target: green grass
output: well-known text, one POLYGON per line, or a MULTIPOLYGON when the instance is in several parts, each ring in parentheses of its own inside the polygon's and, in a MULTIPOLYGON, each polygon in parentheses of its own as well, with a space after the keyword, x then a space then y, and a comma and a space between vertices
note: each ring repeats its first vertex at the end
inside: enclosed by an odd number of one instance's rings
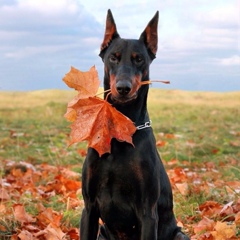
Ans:
MULTIPOLYGON (((239 133, 240 129, 240 92, 226 93, 211 93, 172 91, 154 89, 150 89, 148 105, 153 127, 158 140, 160 133, 173 133, 181 136, 176 140, 173 140, 165 147, 161 149, 161 155, 167 160, 177 158, 181 160, 196 161, 225 159, 232 156, 239 158, 238 148, 234 146, 233 142, 237 140, 237 136, 234 136, 234 132, 239 133), (195 147, 189 147, 188 141, 193 143, 195 147), (216 149, 218 150, 217 154, 211 154, 216 149)), ((46 162, 54 164, 70 164, 78 163, 80 158, 76 151, 76 147, 67 148, 69 131, 70 133, 69 124, 63 117, 65 112, 67 102, 76 94, 72 91, 47 90, 24 93, 18 92, 0 92, 0 127, 1 131, 0 142, 0 149, 1 157, 14 160, 14 161, 29 160, 39 162, 46 162)), ((82 143, 81 148, 87 145, 82 143)))
MULTIPOLYGON (((215 164, 220 172, 219 175, 225 180, 239 180, 240 144, 240 92, 222 93, 189 92, 170 90, 162 90, 150 88, 148 107, 156 139, 166 141, 165 145, 158 149, 168 169, 172 168, 166 163, 173 159, 178 159, 177 166, 183 166, 187 163, 195 169, 203 163, 211 162, 215 164), (174 134, 175 138, 166 138, 166 134, 174 134), (225 167, 221 169, 223 163, 225 167)), ((72 91, 49 90, 30 92, 0 92, 0 168, 3 160, 19 162, 24 161, 34 164, 46 163, 56 166, 72 166, 72 170, 80 172, 83 159, 76 150, 86 148, 86 142, 68 147, 70 129, 69 124, 63 117, 66 110, 67 103, 76 93, 72 91)), ((214 199, 223 203, 227 201, 228 195, 224 196, 223 190, 215 190, 220 192, 221 200, 216 193, 205 194, 204 192, 192 193, 186 197, 180 194, 175 194, 175 210, 177 215, 183 218, 193 215, 200 203, 214 199)), ((79 214, 71 210, 64 210, 64 220, 67 225, 78 226, 79 214)), ((60 199, 56 196, 51 199, 48 206, 58 211, 67 207, 63 203, 58 204, 60 199)), ((31 195, 22 197, 22 201, 30 202, 31 195)), ((29 203, 28 210, 34 212, 34 204, 29 203)), ((0 169, 0 176, 5 174, 5 169, 0 169)))
MULTIPOLYGON (((175 139, 168 139, 168 143, 160 149, 161 156, 164 160, 168 161, 175 158, 181 161, 186 160, 192 162, 213 161, 217 163, 223 161, 227 161, 231 158, 235 158, 239 160, 240 104, 240 92, 224 93, 215 93, 189 92, 169 90, 162 90, 150 88, 148 107, 154 130, 157 140, 161 139, 161 133, 170 133, 179 136, 175 139)), ((0 159, 7 159, 15 161, 29 161, 33 163, 37 163, 46 162, 55 165, 73 165, 83 161, 83 158, 75 151, 79 148, 86 148, 86 143, 82 143, 75 146, 67 147, 70 133, 69 123, 65 120, 63 116, 66 110, 67 103, 76 93, 72 91, 50 90, 41 90, 43 91, 23 92, 0 92, 0 127, 1 131, 0 140, 0 159)), ((231 168, 223 173, 231 176, 233 172, 238 174, 238 171, 231 168)))
POLYGON ((72 164, 82 161, 76 151, 76 147, 67 148, 69 131, 69 123, 65 120, 63 116, 66 109, 66 104, 75 93, 68 91, 59 91, 41 91, 25 93, 1 93, 0 114, 1 114, 0 125, 1 130, 0 143, 0 149, 1 157, 17 161, 25 161, 29 160, 34 163, 48 162, 55 165, 72 164))
POLYGON ((150 94, 149 103, 149 110, 156 136, 157 139, 159 132, 170 133, 179 135, 179 138, 171 141, 167 146, 161 149, 161 155, 167 160, 174 158, 181 160, 196 161, 215 161, 226 159, 233 156, 239 159, 239 152, 237 147, 231 145, 232 141, 237 141, 240 139, 233 133, 239 133, 240 129, 240 122, 236 119, 240 119, 240 93, 206 93, 194 92, 172 91, 161 91, 156 89, 152 89, 150 94), (212 153, 217 150, 216 154, 212 153))

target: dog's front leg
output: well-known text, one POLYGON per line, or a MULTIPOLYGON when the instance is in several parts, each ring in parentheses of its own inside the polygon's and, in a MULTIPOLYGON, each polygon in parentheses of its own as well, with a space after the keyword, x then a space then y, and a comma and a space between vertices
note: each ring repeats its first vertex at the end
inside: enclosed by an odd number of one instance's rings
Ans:
POLYGON ((157 236, 158 220, 157 210, 151 210, 147 212, 146 211, 142 218, 141 236, 141 240, 157 240, 157 236))
POLYGON ((83 240, 95 240, 97 239, 98 229, 98 215, 96 210, 92 205, 91 207, 85 208, 83 209, 80 226, 80 239, 83 240))

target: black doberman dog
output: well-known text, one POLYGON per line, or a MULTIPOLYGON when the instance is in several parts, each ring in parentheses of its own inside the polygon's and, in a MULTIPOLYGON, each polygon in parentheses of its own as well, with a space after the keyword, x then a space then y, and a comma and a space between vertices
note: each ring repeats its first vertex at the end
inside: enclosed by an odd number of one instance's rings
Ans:
POLYGON ((176 222, 173 211, 173 203, 171 187, 169 180, 156 148, 156 145, 147 110, 147 97, 149 86, 145 85, 138 89, 139 81, 149 80, 149 65, 156 56, 158 39, 157 35, 158 11, 149 23, 138 40, 122 39, 119 35, 111 11, 108 10, 105 35, 101 48, 100 56, 103 60, 105 68, 104 85, 105 90, 111 89, 111 96, 107 99, 113 106, 132 120, 138 126, 133 138, 134 147, 126 142, 120 142, 115 139, 111 140, 111 153, 100 156, 94 149, 89 148, 83 168, 82 179, 82 188, 85 205, 81 218, 80 235, 80 240, 190 240, 187 236, 182 233, 176 222), (103 224, 99 229, 99 219, 103 220, 103 224))

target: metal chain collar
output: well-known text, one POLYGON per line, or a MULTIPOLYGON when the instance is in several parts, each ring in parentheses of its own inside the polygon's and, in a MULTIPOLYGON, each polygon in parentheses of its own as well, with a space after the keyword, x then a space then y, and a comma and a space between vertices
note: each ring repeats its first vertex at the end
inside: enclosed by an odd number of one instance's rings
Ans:
POLYGON ((136 127, 137 130, 140 130, 151 127, 151 125, 152 121, 150 119, 149 121, 144 123, 144 124, 137 126, 136 127))

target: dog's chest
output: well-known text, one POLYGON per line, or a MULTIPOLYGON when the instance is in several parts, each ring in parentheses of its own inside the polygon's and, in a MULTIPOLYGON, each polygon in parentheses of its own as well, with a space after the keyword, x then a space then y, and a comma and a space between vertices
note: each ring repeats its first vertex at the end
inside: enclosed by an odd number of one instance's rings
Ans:
POLYGON ((102 164, 101 169, 101 173, 99 184, 98 195, 108 195, 109 198, 113 198, 115 195, 119 198, 127 199, 135 196, 137 190, 137 186, 140 179, 142 175, 142 172, 138 162, 132 161, 127 161, 121 162, 121 159, 113 159, 108 162, 102 164))
POLYGON ((125 163, 116 163, 112 158, 111 164, 103 163, 101 167, 101 171, 102 173, 98 185, 98 189, 96 198, 101 217, 103 221, 109 224, 116 224, 116 225, 128 223, 124 228, 128 226, 134 225, 136 222, 135 210, 137 205, 141 198, 141 191, 140 186, 138 183, 138 177, 139 173, 137 174, 134 173, 134 165, 138 165, 131 162, 125 163))

